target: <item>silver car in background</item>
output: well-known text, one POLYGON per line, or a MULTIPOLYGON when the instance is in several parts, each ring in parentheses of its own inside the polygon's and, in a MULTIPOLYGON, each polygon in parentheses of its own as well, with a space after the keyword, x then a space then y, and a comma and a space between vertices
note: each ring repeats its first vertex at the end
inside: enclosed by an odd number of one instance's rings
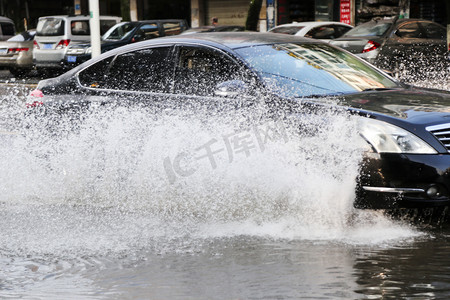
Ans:
POLYGON ((302 36, 321 40, 325 42, 329 42, 330 40, 335 39, 341 36, 353 28, 353 26, 344 23, 333 21, 312 21, 310 22, 294 22, 277 26, 268 31, 276 34, 277 33, 288 34, 298 36, 302 36))
POLYGON ((0 41, 0 67, 8 69, 13 75, 17 76, 26 75, 32 70, 33 66, 33 59, 32 55, 33 47, 33 41, 36 31, 33 29, 21 33, 12 37, 6 41, 0 41))
MULTIPOLYGON (((63 15, 61 16, 49 16, 39 18, 36 30, 36 34, 34 42, 33 60, 37 69, 45 68, 62 69, 65 54, 68 46, 73 44, 90 42, 90 37, 89 16, 69 16, 63 15)), ((111 27, 122 20, 120 17, 110 16, 100 16, 100 31, 102 35, 111 27)))
POLYGON ((348 51, 364 59, 378 67, 393 74, 394 76, 399 77, 403 74, 409 75, 412 73, 422 75, 436 71, 440 72, 448 67, 448 52, 446 40, 447 34, 445 27, 437 23, 428 20, 418 19, 400 19, 396 17, 389 19, 375 19, 357 26, 353 29, 349 31, 341 37, 331 41, 332 44, 348 51))

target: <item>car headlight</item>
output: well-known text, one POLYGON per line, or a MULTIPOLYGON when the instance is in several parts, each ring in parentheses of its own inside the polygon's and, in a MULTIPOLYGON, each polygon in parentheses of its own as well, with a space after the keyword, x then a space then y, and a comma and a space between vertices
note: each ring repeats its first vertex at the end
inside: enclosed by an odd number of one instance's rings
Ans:
POLYGON ((424 141, 412 133, 394 125, 385 122, 367 118, 359 118, 358 123, 359 132, 363 138, 372 145, 375 150, 379 153, 403 153, 426 154, 435 154, 438 152, 424 141))
POLYGON ((88 47, 85 52, 87 54, 93 53, 92 52, 92 47, 88 47))

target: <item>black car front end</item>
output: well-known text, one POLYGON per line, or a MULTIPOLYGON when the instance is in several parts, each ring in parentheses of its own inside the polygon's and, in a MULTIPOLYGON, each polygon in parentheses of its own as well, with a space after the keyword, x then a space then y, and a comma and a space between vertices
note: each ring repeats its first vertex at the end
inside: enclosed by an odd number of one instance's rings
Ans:
POLYGON ((355 203, 355 207, 359 208, 374 209, 409 208, 425 207, 446 206, 450 205, 450 154, 444 154, 431 155, 427 154, 418 154, 370 153, 365 157, 361 167, 361 174, 358 181, 357 195, 355 203))
POLYGON ((438 93, 424 89, 405 88, 400 90, 354 95, 347 97, 348 102, 363 102, 360 107, 370 108, 370 111, 362 110, 357 111, 363 121, 359 129, 362 137, 368 142, 369 148, 365 153, 361 166, 357 189, 357 196, 354 207, 374 209, 409 208, 445 206, 450 205, 450 109, 444 104, 450 102, 450 93, 442 91, 438 93), (374 112, 375 109, 383 113, 374 112))

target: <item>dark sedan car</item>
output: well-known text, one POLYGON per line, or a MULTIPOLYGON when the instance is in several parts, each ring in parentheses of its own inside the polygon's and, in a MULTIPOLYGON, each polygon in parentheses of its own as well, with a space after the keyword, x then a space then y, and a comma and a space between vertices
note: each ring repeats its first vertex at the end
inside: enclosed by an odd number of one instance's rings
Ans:
POLYGON ((236 107, 249 106, 265 103, 273 116, 285 121, 288 116, 298 118, 321 113, 325 109, 332 109, 358 120, 359 132, 366 153, 358 180, 355 206, 361 208, 387 208, 450 205, 450 125, 450 92, 421 89, 401 84, 366 62, 336 47, 316 40, 271 33, 203 33, 192 35, 157 39, 133 44, 110 51, 56 78, 41 81, 29 100, 29 106, 48 113, 54 111, 58 114, 66 109, 88 107, 111 103, 132 105, 137 102, 148 106, 167 105, 184 106, 197 102, 210 108, 220 107, 224 103, 236 107), (328 102, 331 97, 338 99, 339 105, 328 102))
POLYGON ((403 70, 423 72, 433 70, 435 67, 437 70, 446 68, 448 61, 448 53, 446 43, 446 37, 447 35, 445 27, 432 21, 417 19, 402 19, 394 18, 392 19, 374 20, 360 25, 349 31, 341 37, 332 41, 332 44, 347 50, 385 70, 398 74, 403 70))
MULTIPOLYGON (((101 47, 101 51, 102 53, 121 46, 132 43, 160 37, 175 35, 179 34, 188 29, 188 26, 185 20, 177 19, 167 19, 165 20, 151 20, 128 22, 124 22, 117 24, 111 28, 102 36, 101 47)), ((91 47, 90 43, 82 43, 69 46, 66 52, 64 60, 65 66, 67 68, 71 68, 84 62, 91 58, 91 47)))

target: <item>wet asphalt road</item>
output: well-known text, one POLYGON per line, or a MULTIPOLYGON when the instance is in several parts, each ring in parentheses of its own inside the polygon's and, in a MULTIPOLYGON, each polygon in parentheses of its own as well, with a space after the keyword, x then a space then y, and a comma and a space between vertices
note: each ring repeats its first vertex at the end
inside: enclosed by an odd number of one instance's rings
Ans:
POLYGON ((28 75, 30 76, 22 77, 16 77, 11 74, 8 70, 0 70, 0 84, 23 84, 32 86, 37 84, 43 77, 38 75, 36 72, 32 72, 28 75))

